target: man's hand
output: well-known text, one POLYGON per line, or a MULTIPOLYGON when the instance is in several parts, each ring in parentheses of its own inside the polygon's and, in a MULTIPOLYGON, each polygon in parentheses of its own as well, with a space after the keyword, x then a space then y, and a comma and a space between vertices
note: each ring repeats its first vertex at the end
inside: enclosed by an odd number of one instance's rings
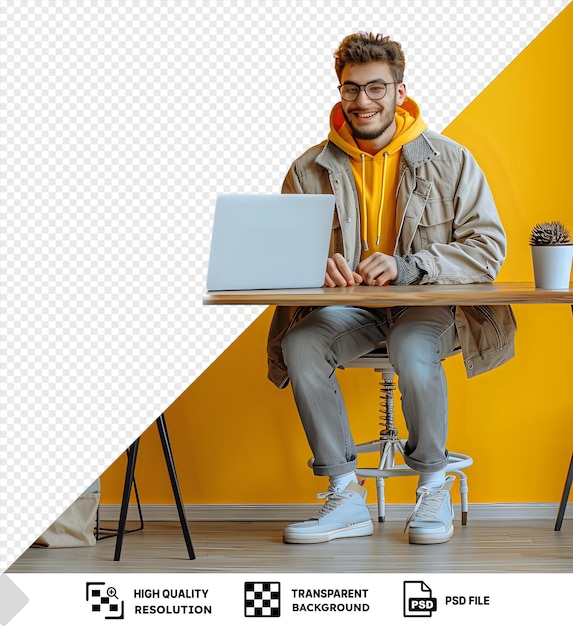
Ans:
POLYGON ((397 263, 393 256, 388 255, 378 252, 374 252, 373 254, 359 263, 356 269, 356 271, 360 276, 364 285, 371 286, 383 286, 388 284, 397 278, 398 274, 397 263))
POLYGON ((362 277, 357 273, 352 271, 345 258, 339 253, 335 253, 332 257, 327 260, 327 264, 324 287, 344 287, 357 285, 362 283, 363 281, 362 277))

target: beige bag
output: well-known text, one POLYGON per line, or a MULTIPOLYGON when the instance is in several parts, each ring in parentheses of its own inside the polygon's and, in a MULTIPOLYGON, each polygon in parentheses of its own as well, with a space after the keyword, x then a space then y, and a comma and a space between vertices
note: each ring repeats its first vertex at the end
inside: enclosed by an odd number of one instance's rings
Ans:
POLYGON ((100 498, 99 479, 67 509, 36 541, 33 545, 34 547, 55 548, 64 548, 93 546, 96 541, 94 531, 96 523, 96 516, 100 498), (97 491, 93 490, 97 482, 97 491))

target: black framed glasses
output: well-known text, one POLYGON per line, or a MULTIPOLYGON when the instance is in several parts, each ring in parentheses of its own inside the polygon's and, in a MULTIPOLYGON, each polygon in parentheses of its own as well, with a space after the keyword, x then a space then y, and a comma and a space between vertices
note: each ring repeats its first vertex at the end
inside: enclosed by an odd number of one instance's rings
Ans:
POLYGON ((361 90, 365 91, 367 97, 372 100, 379 100, 384 98, 387 92, 388 85, 393 84, 400 84, 397 82, 392 82, 374 81, 363 85, 359 85, 352 83, 345 83, 338 86, 341 98, 346 101, 351 102, 355 101, 359 96, 361 90))

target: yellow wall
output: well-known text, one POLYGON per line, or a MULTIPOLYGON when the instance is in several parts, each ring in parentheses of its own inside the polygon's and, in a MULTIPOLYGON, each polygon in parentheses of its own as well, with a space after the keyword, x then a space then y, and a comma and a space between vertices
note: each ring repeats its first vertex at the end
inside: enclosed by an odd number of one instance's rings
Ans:
MULTIPOLYGON (((446 362, 450 399, 450 431, 448 448, 473 455, 474 464, 468 471, 471 502, 550 502, 559 500, 573 445, 573 401, 571 370, 573 347, 573 318, 571 308, 565 305, 520 305, 514 307, 519 326, 516 342, 516 357, 505 366, 474 379, 466 380, 460 356, 446 362)), ((266 380, 265 340, 272 310, 268 309, 165 411, 184 499, 187 504, 311 503, 326 486, 326 479, 314 477, 306 462, 310 454, 289 389, 281 392, 266 380)), ((528 240, 530 228, 538 221, 560 219, 573 229, 573 202, 569 188, 570 172, 566 170, 573 133, 569 108, 573 98, 569 62, 565 55, 573 28, 573 5, 568 6, 477 99, 452 122, 444 133, 469 147, 486 173, 507 231, 509 254, 498 280, 527 282, 533 278, 528 240)), ((376 437, 377 374, 362 370, 339 372, 356 440, 361 441, 376 437)), ((154 424, 143 436, 136 473, 143 503, 169 503, 173 501, 154 424)), ((125 460, 122 456, 102 475, 102 503, 120 502, 125 460)), ((415 478, 388 480, 387 501, 394 503, 411 503, 415 478)), ((368 480, 369 501, 374 502, 374 485, 368 480)), ((397 424, 404 426, 399 412, 397 424)))

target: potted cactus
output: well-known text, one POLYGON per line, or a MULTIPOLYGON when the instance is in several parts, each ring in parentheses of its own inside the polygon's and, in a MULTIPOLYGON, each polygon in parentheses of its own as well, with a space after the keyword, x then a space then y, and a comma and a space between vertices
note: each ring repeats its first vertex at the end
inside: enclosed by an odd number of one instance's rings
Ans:
POLYGON ((536 223, 531 232, 530 237, 535 283, 536 288, 545 289, 565 289, 569 287, 571 268, 573 260, 573 245, 569 231, 562 222, 558 221, 536 223))

